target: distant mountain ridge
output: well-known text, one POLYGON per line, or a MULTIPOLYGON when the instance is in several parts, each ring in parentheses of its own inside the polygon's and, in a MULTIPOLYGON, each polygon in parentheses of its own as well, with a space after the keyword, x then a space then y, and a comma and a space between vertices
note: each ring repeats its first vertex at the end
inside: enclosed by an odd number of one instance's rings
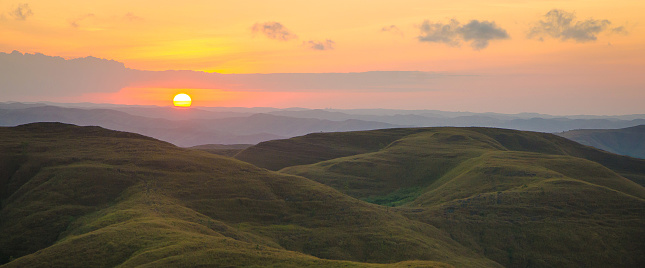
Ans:
POLYGON ((322 110, 299 108, 280 109, 263 107, 255 108, 225 107, 195 107, 188 109, 178 109, 171 107, 161 107, 82 103, 77 104, 31 103, 17 103, 0 103, 0 126, 14 126, 20 124, 47 121, 51 121, 84 125, 96 125, 115 130, 136 132, 170 142, 179 146, 187 147, 205 144, 255 144, 263 141, 293 137, 318 132, 335 132, 410 127, 427 127, 446 126, 469 127, 474 126, 504 128, 543 132, 560 132, 575 129, 608 129, 628 127, 645 124, 645 115, 605 116, 573 116, 569 118, 538 114, 515 114, 448 112, 429 110, 399 110, 377 109, 336 110, 330 109, 322 110))
POLYGON ((619 129, 580 129, 568 131, 561 133, 555 133, 558 135, 586 145, 595 147, 609 152, 641 158, 645 159, 645 124, 637 126, 619 129))
MULTIPOLYGON (((134 132, 160 139, 184 147, 206 144, 253 144, 263 141, 296 136, 314 132, 328 132, 388 128, 397 126, 387 123, 356 120, 334 121, 317 119, 295 118, 264 114, 254 114, 242 117, 229 117, 210 119, 197 119, 175 120, 145 117, 111 109, 91 109, 69 108, 53 106, 41 106, 17 109, 4 109, 0 108, 0 126, 14 126, 22 124, 38 122, 58 122, 82 125, 94 125, 116 130, 134 132)), ((174 113, 185 113, 191 110, 178 110, 174 113)))

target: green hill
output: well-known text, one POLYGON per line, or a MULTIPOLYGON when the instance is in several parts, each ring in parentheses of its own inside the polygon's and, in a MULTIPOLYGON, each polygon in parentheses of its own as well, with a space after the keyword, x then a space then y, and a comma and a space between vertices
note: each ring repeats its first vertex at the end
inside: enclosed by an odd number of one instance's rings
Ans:
POLYGON ((195 150, 178 148, 170 144, 136 134, 106 130, 98 127, 80 127, 57 123, 38 123, 0 129, 0 201, 0 259, 2 267, 177 266, 256 266, 296 267, 307 266, 357 267, 388 266, 413 267, 500 267, 497 263, 455 241, 450 234, 429 224, 406 217, 404 213, 349 197, 332 188, 302 177, 272 172, 234 159, 195 150))
POLYGON ((190 149, 194 149, 203 151, 214 154, 232 157, 243 150, 253 145, 251 144, 206 144, 190 147, 190 149))
POLYGON ((386 129, 375 131, 340 132, 324 133, 314 133, 302 136, 284 140, 275 140, 262 142, 238 153, 235 158, 254 164, 254 165, 272 170, 278 170, 285 167, 296 165, 309 164, 340 157, 378 151, 397 139, 423 130, 419 129, 386 129))
POLYGON ((645 125, 640 125, 632 127, 619 129, 587 129, 573 130, 560 133, 557 133, 557 135, 567 138, 586 145, 591 146, 610 152, 645 159, 645 125))
POLYGON ((645 173, 645 160, 616 155, 585 146, 551 134, 488 128, 422 128, 348 133, 313 134, 287 140, 265 142, 240 152, 236 157, 258 165, 274 169, 282 168, 279 172, 303 176, 333 187, 346 194, 377 204, 393 206, 413 220, 431 224, 449 233, 451 238, 501 264, 510 267, 635 267, 645 265, 645 201, 644 177, 645 173), (354 133, 366 145, 346 150, 344 144, 354 133), (371 136, 379 137, 380 141, 391 141, 384 146, 377 146, 364 140, 371 136), (319 150, 319 144, 324 144, 325 150, 319 150))

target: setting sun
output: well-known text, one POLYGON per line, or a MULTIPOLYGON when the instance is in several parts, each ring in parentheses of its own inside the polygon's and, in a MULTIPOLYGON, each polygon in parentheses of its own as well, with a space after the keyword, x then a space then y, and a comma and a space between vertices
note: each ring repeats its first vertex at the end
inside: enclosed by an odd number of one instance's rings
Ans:
POLYGON ((192 101, 189 95, 182 93, 176 95, 173 100, 174 106, 179 107, 190 107, 192 102, 192 101))

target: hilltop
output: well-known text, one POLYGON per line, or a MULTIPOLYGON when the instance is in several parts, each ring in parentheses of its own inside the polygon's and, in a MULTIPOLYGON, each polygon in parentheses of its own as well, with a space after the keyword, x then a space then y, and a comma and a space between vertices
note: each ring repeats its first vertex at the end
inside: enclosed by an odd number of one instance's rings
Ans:
POLYGON ((453 240, 449 234, 429 224, 411 220, 401 213, 347 196, 329 187, 302 177, 269 171, 241 161, 196 150, 179 148, 171 144, 137 134, 107 130, 99 127, 82 127, 58 123, 37 123, 0 129, 0 184, 2 205, 0 213, 0 260, 4 267, 173 266, 240 266, 251 265, 299 267, 303 266, 376 267, 382 262, 392 266, 443 267, 500 267, 497 263, 453 240))
POLYGON ((642 254, 645 250, 645 183, 645 160, 616 155, 576 143, 552 134, 489 128, 412 128, 343 133, 317 133, 285 140, 263 142, 237 154, 236 158, 283 173, 298 175, 323 183, 351 196, 377 204, 392 206, 413 220, 431 224, 449 233, 451 238, 501 264, 509 267, 642 266, 645 262, 642 254))

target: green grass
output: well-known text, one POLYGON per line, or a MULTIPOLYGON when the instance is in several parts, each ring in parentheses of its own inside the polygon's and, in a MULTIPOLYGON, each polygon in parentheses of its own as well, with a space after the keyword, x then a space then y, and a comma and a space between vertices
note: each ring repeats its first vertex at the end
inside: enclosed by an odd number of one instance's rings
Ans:
POLYGON ((214 154, 232 157, 248 147, 253 146, 252 144, 233 144, 229 145, 219 144, 204 144, 206 145, 201 145, 190 147, 190 149, 200 150, 203 151, 214 154))
POLYGON ((386 130, 374 131, 342 132, 334 133, 314 133, 285 140, 278 140, 263 142, 248 148, 235 155, 235 158, 251 163, 259 167, 266 168, 272 170, 278 170, 288 166, 309 164, 340 157, 377 151, 387 146, 398 138, 422 131, 421 129, 384 129, 386 130))
POLYGON ((271 172, 234 159, 178 147, 139 135, 105 130, 99 128, 47 123, 0 129, 0 155, 4 171, 1 178, 3 192, 0 216, 0 259, 6 267, 33 267, 196 266, 260 266, 291 267, 314 266, 349 267, 377 267, 382 265, 428 267, 468 266, 473 267, 499 267, 496 263, 454 241, 444 232, 428 224, 410 220, 400 213, 347 196, 329 187, 301 177, 271 172))
POLYGON ((47 123, 0 129, 0 261, 7 267, 171 266, 370 267, 639 267, 645 265, 645 190, 640 179, 645 178, 645 160, 609 154, 550 134, 485 128, 419 128, 337 133, 318 133, 286 140, 266 142, 240 151, 234 159, 194 149, 184 149, 139 135, 96 128, 47 123))
POLYGON ((425 189, 422 187, 410 187, 408 188, 401 188, 390 193, 384 196, 368 197, 361 199, 367 202, 390 207, 398 206, 414 201, 417 197, 421 195, 425 189))
MULTIPOLYGON (((487 128, 426 128, 404 135, 393 135, 391 144, 382 148, 365 148, 365 152, 326 159, 313 163, 303 164, 296 162, 279 172, 303 176, 330 186, 351 196, 380 205, 395 206, 412 220, 428 223, 448 233, 450 237, 465 246, 505 266, 514 267, 550 267, 609 266, 632 267, 645 265, 645 258, 639 252, 645 251, 645 222, 645 189, 642 184, 645 173, 645 160, 616 155, 578 144, 551 134, 487 128)), ((266 142, 259 156, 268 155, 281 160, 283 154, 292 154, 292 158, 307 150, 303 136, 296 140, 284 140, 276 143, 266 142)), ((330 134, 326 145, 332 149, 336 137, 330 134)), ((386 132, 374 131, 374 135, 386 135, 386 132)), ((324 134, 320 134, 317 140, 324 139, 324 134)), ((250 147, 246 152, 252 152, 256 148, 250 147)))

